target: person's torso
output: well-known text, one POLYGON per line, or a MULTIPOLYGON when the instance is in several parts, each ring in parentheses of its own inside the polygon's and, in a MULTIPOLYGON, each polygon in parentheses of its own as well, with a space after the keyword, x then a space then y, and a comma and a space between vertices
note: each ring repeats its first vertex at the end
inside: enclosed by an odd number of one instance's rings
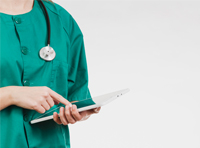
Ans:
MULTIPOLYGON (((68 57, 69 40, 67 35, 63 28, 61 20, 53 4, 43 1, 45 5, 50 18, 51 31, 50 46, 56 51, 56 56, 54 60, 50 61, 45 61, 40 58, 39 52, 42 47, 47 46, 47 38, 48 34, 47 29, 47 24, 45 14, 42 8, 37 0, 35 0, 33 9, 29 13, 14 16, 0 13, 0 83, 0 87, 13 86, 23 86, 32 87, 47 86, 67 99, 68 89, 68 65, 67 61, 68 57)), ((45 148, 63 148, 69 145, 69 139, 68 126, 59 125, 52 120, 32 125, 28 122, 42 115, 33 110, 28 110, 12 105, 1 111, 1 146, 6 148, 13 147, 25 147, 27 141, 30 148, 36 147, 45 148)), ((55 109, 56 105, 49 110, 49 111, 55 109)))

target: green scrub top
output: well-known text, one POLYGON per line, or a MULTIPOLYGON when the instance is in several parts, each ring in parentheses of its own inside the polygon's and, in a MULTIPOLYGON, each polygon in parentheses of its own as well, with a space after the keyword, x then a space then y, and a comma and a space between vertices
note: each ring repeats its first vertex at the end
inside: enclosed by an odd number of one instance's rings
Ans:
MULTIPOLYGON (((43 7, 40 4, 37 0, 34 0, 34 4, 31 11, 23 14, 15 15, 0 13, 0 82, 0 87, 13 86, 24 86, 28 87, 41 86, 47 86, 71 102, 72 101, 77 101, 92 97, 91 96, 88 87, 88 73, 86 59, 83 36, 82 32, 74 19, 63 7, 55 3, 53 3, 42 0, 47 10, 50 19, 51 35, 51 41, 50 46, 56 51, 56 56, 54 60, 50 61, 45 61, 39 57, 39 52, 42 47, 47 46, 47 24, 43 7)), ((34 124, 30 124, 30 121, 42 115, 43 115, 34 110, 25 109, 14 105, 12 105, 0 111, 0 124, 1 128, 0 139, 0 148, 70 148, 69 127, 62 124, 60 125, 53 120, 54 119, 34 124)), ((55 104, 50 110, 46 111, 47 112, 57 107, 55 104)), ((53 112, 47 115, 53 115, 53 112)), ((59 108, 55 111, 59 112, 59 108)))

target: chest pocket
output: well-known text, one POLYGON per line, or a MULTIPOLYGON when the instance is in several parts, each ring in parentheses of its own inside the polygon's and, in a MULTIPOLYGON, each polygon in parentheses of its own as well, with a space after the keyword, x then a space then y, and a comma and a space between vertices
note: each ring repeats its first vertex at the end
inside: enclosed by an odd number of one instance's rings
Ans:
MULTIPOLYGON (((67 99, 68 91, 68 63, 62 61, 54 60, 50 62, 52 62, 52 66, 51 70, 50 81, 49 85, 47 85, 48 87, 65 98, 67 99)), ((53 112, 50 111, 55 111, 59 113, 59 109, 56 108, 61 105, 61 103, 59 104, 54 106, 44 113, 44 116, 41 114, 33 110, 31 113, 32 115, 31 120, 35 119, 39 117, 44 117, 48 116, 53 115, 53 112), (48 112, 50 113, 47 113, 48 112)))
POLYGON ((62 61, 54 60, 52 62, 52 70, 51 77, 50 88, 67 99, 68 89, 68 63, 62 61))

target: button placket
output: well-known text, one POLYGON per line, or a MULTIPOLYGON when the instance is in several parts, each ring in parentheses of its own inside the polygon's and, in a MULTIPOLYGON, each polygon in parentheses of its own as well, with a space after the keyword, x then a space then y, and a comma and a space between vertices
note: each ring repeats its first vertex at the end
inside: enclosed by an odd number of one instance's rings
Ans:
MULTIPOLYGON (((22 18, 19 16, 13 16, 13 21, 15 25, 16 29, 17 32, 20 38, 20 42, 21 46, 20 49, 23 54, 24 55, 26 55, 23 58, 24 62, 26 62, 26 59, 31 57, 27 56, 28 55, 30 51, 29 50, 25 45, 27 44, 26 39, 27 38, 22 38, 25 33, 25 29, 24 29, 30 22, 30 21, 28 18, 26 22, 25 19, 27 18, 22 18)), ((34 83, 30 83, 29 79, 25 73, 26 69, 26 67, 24 67, 24 75, 22 84, 25 86, 30 86, 32 84, 34 83)))

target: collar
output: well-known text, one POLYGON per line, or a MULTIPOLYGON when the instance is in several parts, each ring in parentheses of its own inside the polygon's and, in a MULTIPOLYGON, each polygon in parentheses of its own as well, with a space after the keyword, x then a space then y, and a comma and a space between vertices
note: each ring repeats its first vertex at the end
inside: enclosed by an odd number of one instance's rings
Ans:
POLYGON ((7 25, 14 25, 16 22, 16 20, 20 20, 22 22, 17 24, 17 25, 22 26, 27 25, 31 23, 30 21, 30 17, 34 14, 37 9, 40 8, 38 0, 34 0, 34 2, 32 10, 26 13, 22 14, 14 15, 3 13, 0 12, 0 21, 4 21, 7 25))

